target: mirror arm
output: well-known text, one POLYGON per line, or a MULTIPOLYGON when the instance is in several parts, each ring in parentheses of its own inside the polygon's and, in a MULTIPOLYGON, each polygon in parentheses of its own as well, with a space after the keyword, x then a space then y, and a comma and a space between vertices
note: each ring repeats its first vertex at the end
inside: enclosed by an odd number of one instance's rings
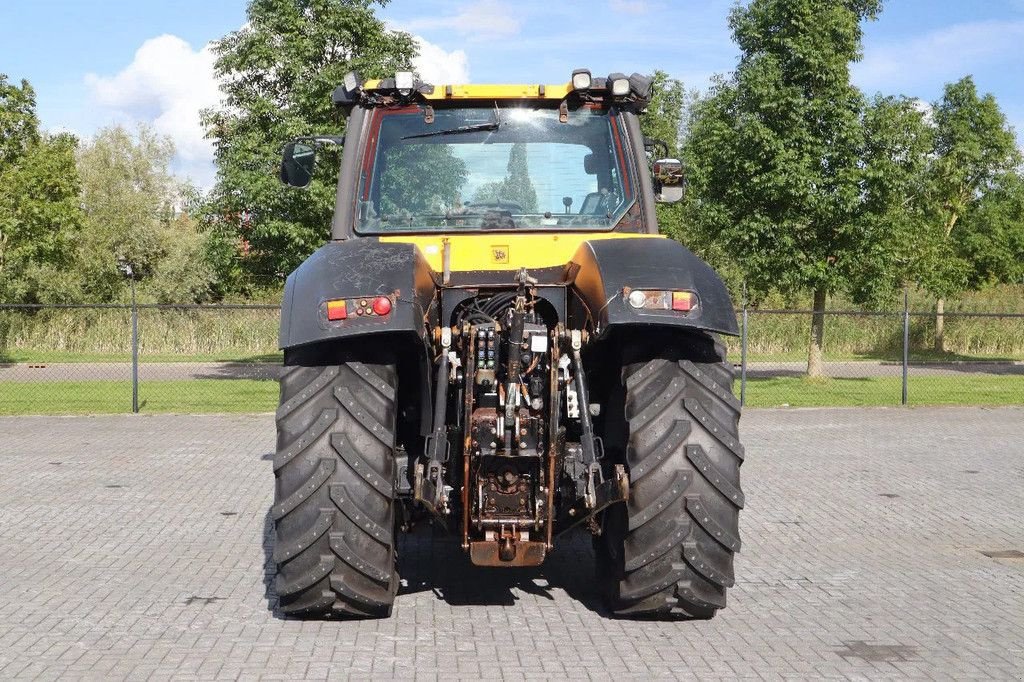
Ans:
POLYGON ((296 138, 296 141, 309 142, 319 147, 324 145, 343 146, 345 137, 340 136, 316 135, 318 136, 308 136, 296 138))

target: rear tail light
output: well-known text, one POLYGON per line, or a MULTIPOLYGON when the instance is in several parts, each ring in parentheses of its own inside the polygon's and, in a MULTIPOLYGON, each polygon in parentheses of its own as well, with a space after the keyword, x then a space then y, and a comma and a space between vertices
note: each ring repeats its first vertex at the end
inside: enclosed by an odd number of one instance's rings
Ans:
POLYGON ((389 296, 378 296, 373 298, 334 299, 326 301, 326 317, 328 321, 341 321, 351 318, 386 316, 392 312, 393 302, 389 296))
POLYGON ((687 291, 648 290, 633 289, 628 292, 626 299, 629 305, 635 309, 654 310, 668 310, 687 313, 693 311, 698 306, 698 300, 695 292, 687 291))
POLYGON ((392 303, 389 297, 381 296, 376 298, 375 298, 372 304, 372 309, 375 314, 381 316, 389 314, 392 309, 392 303))

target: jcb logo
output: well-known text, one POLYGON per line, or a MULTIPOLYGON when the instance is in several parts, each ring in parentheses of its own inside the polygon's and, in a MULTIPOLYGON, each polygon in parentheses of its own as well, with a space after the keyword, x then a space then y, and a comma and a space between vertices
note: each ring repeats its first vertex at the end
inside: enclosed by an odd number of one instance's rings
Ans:
POLYGON ((509 251, 507 246, 491 246, 492 254, 492 263, 509 263, 509 251))

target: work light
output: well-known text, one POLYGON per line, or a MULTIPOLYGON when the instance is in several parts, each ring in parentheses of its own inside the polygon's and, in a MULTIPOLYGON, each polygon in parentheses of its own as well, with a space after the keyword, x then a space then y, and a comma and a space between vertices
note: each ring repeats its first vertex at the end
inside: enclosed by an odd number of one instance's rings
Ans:
POLYGON ((572 72, 571 82, 574 90, 586 90, 590 88, 592 80, 590 71, 587 69, 577 69, 572 72))
POLYGON ((608 83, 612 96, 617 97, 624 97, 630 93, 630 83, 628 77, 621 73, 614 73, 608 76, 608 83))
POLYGON ((343 85, 347 93, 355 93, 360 86, 361 80, 358 75, 358 74, 353 71, 346 74, 343 79, 343 85))
POLYGON ((395 76, 395 86, 399 93, 403 95, 410 95, 414 87, 414 80, 412 72, 404 71, 406 72, 397 72, 395 76))

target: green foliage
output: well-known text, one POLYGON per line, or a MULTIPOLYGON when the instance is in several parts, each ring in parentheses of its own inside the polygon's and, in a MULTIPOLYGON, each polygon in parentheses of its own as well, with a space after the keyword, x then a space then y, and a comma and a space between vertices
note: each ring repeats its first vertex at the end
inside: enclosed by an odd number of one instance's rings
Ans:
POLYGON ((861 152, 861 206, 856 224, 862 232, 859 256, 848 260, 847 289, 856 303, 879 307, 889 304, 913 277, 916 243, 927 219, 921 199, 927 187, 927 161, 933 142, 933 133, 915 100, 904 97, 885 97, 878 95, 870 102, 863 114, 864 142, 861 152))
POLYGON ((182 210, 188 202, 188 191, 177 182, 168 169, 174 153, 173 143, 143 126, 134 134, 121 127, 101 129, 79 152, 77 165, 82 184, 81 200, 84 210, 83 229, 78 240, 75 264, 85 301, 106 301, 124 299, 128 283, 118 267, 120 261, 131 264, 143 298, 165 304, 207 300, 212 289, 213 271, 204 255, 206 251, 205 240, 188 213, 182 210))
POLYGON ((331 103, 331 94, 350 69, 368 78, 381 77, 409 67, 416 50, 411 35, 388 30, 375 15, 370 0, 252 0, 248 7, 248 21, 243 28, 224 37, 216 45, 216 74, 223 79, 224 105, 205 113, 204 121, 215 144, 218 179, 212 194, 210 213, 224 223, 221 234, 233 231, 248 245, 241 262, 247 281, 258 284, 278 281, 328 238, 338 169, 328 154, 321 159, 311 186, 305 191, 288 190, 277 181, 281 145, 290 138, 306 134, 341 134, 345 127, 331 103))
POLYGON ((971 289, 979 289, 987 285, 999 283, 1024 283, 1024 179, 1019 173, 1007 172, 995 178, 987 190, 971 209, 964 221, 964 228, 957 240, 959 254, 973 265, 968 284, 971 289))
MULTIPOLYGON (((943 98, 934 105, 935 144, 931 156, 928 191, 924 197, 929 219, 918 241, 916 253, 917 276, 924 287, 940 298, 992 281, 1011 281, 1018 271, 1006 256, 990 255, 985 251, 1013 249, 1012 241, 999 242, 988 230, 995 223, 1014 231, 997 217, 996 206, 1000 204, 1012 214, 1014 187, 1018 187, 1021 158, 1013 132, 991 93, 980 97, 972 78, 968 76, 945 87, 943 98), (998 195, 983 211, 980 206, 991 189, 998 195)), ((1017 241, 1016 259, 1020 260, 1024 255, 1017 241)))
MULTIPOLYGON (((646 111, 640 118, 641 130, 646 138, 663 142, 667 145, 667 156, 678 158, 684 115, 686 111, 686 95, 682 82, 671 78, 663 71, 657 69, 653 75, 652 97, 646 111)), ((699 240, 688 239, 684 225, 683 204, 659 204, 656 209, 659 228, 661 232, 687 245, 707 260, 709 255, 698 248, 699 240)), ((659 155, 666 150, 659 149, 654 153, 659 155)))
POLYGON ((859 162, 865 135, 860 121, 864 106, 863 97, 849 82, 849 63, 860 56, 861 20, 873 17, 879 8, 878 2, 834 3, 823 0, 756 0, 747 7, 736 7, 729 21, 743 54, 732 79, 718 79, 709 98, 696 105, 686 152, 693 198, 692 214, 700 232, 719 241, 735 257, 753 291, 763 293, 773 289, 834 291, 847 287, 850 270, 862 266, 864 234, 857 222, 861 199, 859 162))
POLYGON ((686 92, 681 81, 669 77, 667 73, 661 70, 656 70, 653 75, 653 87, 651 100, 640 120, 641 129, 645 137, 664 142, 668 147, 668 157, 677 157, 679 153, 681 131, 683 126, 686 100, 686 92))
MULTIPOLYGON (((256 359, 267 357, 277 360, 277 335, 280 319, 277 309, 211 309, 201 310, 139 309, 140 358, 143 362, 190 359, 194 361, 256 359)), ((68 362, 126 360, 131 355, 130 312, 127 308, 100 308, 96 309, 45 309, 38 311, 16 310, 0 311, 0 361, 68 362)))
POLYGON ((35 91, 26 80, 22 80, 20 87, 8 82, 6 74, 0 73, 0 168, 8 167, 16 163, 27 151, 30 146, 39 142, 39 122, 36 113, 35 91))
POLYGON ((173 154, 173 147, 169 139, 159 137, 149 129, 139 128, 137 138, 121 126, 100 130, 90 143, 83 146, 78 155, 78 168, 82 181, 82 201, 85 213, 84 228, 79 244, 79 266, 83 276, 83 289, 90 300, 112 300, 123 288, 124 276, 118 269, 118 261, 131 263, 137 279, 152 277, 161 253, 161 243, 156 229, 160 222, 168 219, 172 211, 173 181, 166 171, 173 154))
POLYGON ((50 136, 40 135, 35 110, 35 97, 30 85, 23 81, 20 88, 7 84, 6 77, 0 74, 0 302, 59 302, 67 300, 71 284, 68 269, 71 253, 71 241, 79 228, 81 213, 78 202, 79 183, 74 161, 75 138, 65 134, 50 136))

